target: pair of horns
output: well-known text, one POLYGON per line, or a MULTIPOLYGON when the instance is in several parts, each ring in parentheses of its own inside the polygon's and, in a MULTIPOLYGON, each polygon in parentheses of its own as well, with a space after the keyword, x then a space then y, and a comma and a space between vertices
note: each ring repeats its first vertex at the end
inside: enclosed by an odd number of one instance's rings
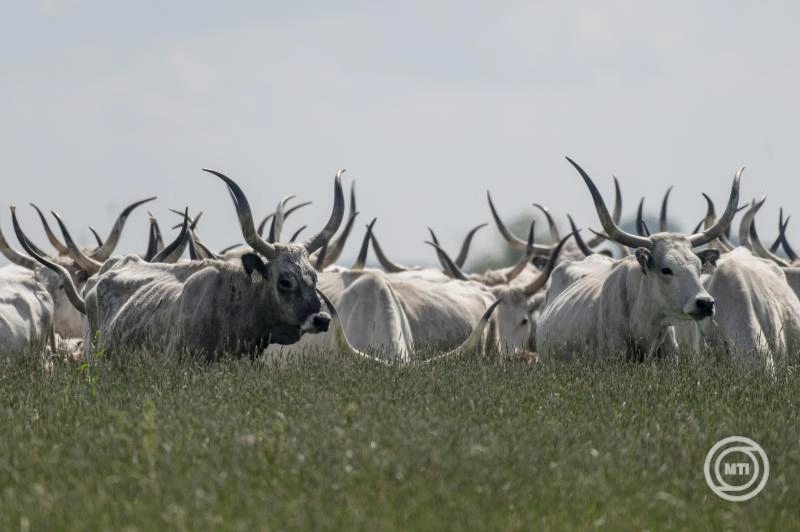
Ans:
MULTIPOLYGON (((264 240, 258 233, 254 224, 252 213, 249 203, 243 191, 232 179, 217 171, 208 169, 203 170, 216 176, 225 182, 232 197, 245 241, 255 250, 263 255, 268 259, 273 259, 278 255, 275 245, 264 240)), ((309 254, 320 249, 336 233, 344 217, 344 194, 341 183, 341 175, 345 170, 341 170, 336 174, 334 186, 334 206, 330 217, 325 227, 318 234, 302 243, 309 254)))
MULTIPOLYGON (((579 173, 588 187, 593 199, 598 216, 605 232, 611 239, 626 246, 634 248, 642 247, 653 250, 654 242, 651 238, 631 234, 624 231, 613 220, 597 187, 585 171, 575 162, 567 156, 567 159, 579 173)), ((728 203, 725 211, 720 219, 708 229, 694 234, 687 237, 692 247, 698 247, 718 238, 730 224, 735 214, 738 203, 740 179, 744 168, 740 168, 734 178, 728 203)))

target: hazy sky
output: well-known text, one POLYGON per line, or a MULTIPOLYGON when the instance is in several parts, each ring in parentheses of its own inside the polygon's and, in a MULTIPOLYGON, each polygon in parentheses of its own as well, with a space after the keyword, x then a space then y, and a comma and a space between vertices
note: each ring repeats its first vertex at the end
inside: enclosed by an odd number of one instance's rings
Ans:
MULTIPOLYGON (((241 240, 232 204, 222 183, 199 170, 212 167, 238 180, 259 215, 271 211, 281 196, 291 193, 315 203, 287 225, 290 232, 301 220, 317 230, 329 216, 335 170, 346 167, 346 184, 357 178, 360 216, 355 234, 360 239, 364 224, 377 215, 376 233, 392 256, 405 263, 430 262, 426 225, 436 228, 446 248, 455 250, 467 228, 490 219, 484 193, 489 187, 505 217, 532 211, 531 202, 544 203, 563 222, 570 211, 581 226, 598 226, 588 191, 563 156, 570 155, 585 167, 611 202, 612 172, 620 178, 629 215, 642 195, 655 208, 666 186, 674 184, 672 215, 689 227, 703 215, 703 190, 723 204, 734 172, 744 164, 743 201, 766 190, 770 196, 758 219, 762 236, 774 235, 779 204, 799 215, 797 162, 800 80, 798 4, 761 2, 485 2, 268 2, 40 0, 4 3, 0 37, 0 141, 3 171, 2 231, 12 233, 7 204, 26 205, 31 201, 60 213, 87 244, 89 223, 106 235, 119 209, 138 198, 160 196, 151 207, 165 227, 176 218, 166 208, 187 206, 206 212, 199 228, 202 238, 215 249, 241 240)), ((132 215, 119 251, 144 252, 147 227, 143 209, 132 215)), ((30 208, 22 209, 24 224, 42 247, 46 242, 30 208)), ((477 248, 491 250, 500 236, 492 226, 478 234, 477 248)), ((346 249, 344 264, 356 253, 356 241, 346 249)))

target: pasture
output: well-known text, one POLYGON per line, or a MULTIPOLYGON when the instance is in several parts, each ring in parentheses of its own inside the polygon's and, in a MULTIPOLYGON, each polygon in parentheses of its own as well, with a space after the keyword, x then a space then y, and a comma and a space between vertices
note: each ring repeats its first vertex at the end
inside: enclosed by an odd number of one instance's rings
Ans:
POLYGON ((153 354, 131 354, 124 360, 100 359, 92 364, 60 363, 47 375, 35 357, 25 356, 4 360, 0 377, 0 521, 1 529, 374 529, 475 530, 500 529, 800 529, 800 414, 798 410, 799 371, 780 367, 774 380, 713 359, 696 363, 534 363, 466 356, 422 367, 389 367, 339 357, 329 361, 311 360, 283 367, 228 358, 213 364, 171 361, 153 354), (720 438, 735 434, 753 437, 767 450, 772 470, 766 489, 749 503, 730 503, 717 498, 705 484, 702 469, 706 452, 720 438))

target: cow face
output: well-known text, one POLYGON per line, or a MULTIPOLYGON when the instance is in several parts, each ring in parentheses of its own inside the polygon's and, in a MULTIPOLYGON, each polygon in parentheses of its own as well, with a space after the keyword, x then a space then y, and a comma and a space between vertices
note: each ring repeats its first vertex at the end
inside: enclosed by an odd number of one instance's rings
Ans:
POLYGON ((651 237, 654 245, 652 250, 644 248, 637 248, 635 255, 642 271, 645 275, 644 282, 647 286, 649 299, 663 312, 678 320, 700 320, 714 315, 714 300, 702 285, 700 278, 703 268, 703 261, 713 261, 718 254, 703 252, 698 256, 692 249, 692 245, 686 237, 672 234, 658 234, 651 237))
POLYGON ((493 288, 492 292, 495 297, 502 300, 495 313, 495 318, 501 343, 501 350, 505 353, 515 353, 529 348, 532 334, 532 322, 530 297, 526 296, 522 288, 510 286, 498 286, 493 288))
POLYGON ((317 273, 309 261, 306 249, 302 244, 275 244, 276 257, 266 263, 258 256, 252 253, 242 256, 243 266, 255 284, 262 284, 271 308, 274 309, 270 326, 272 333, 271 339, 272 343, 287 344, 295 343, 305 333, 316 333, 326 331, 331 317, 325 312, 321 312, 321 304, 316 292, 317 273))

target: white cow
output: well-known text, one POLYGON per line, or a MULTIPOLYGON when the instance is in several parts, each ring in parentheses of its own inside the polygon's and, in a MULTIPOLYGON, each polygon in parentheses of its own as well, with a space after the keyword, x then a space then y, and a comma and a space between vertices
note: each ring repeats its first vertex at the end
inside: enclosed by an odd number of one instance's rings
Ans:
POLYGON ((634 255, 615 262, 609 267, 603 266, 579 279, 552 298, 548 297, 538 325, 537 346, 541 357, 580 355, 594 357, 617 356, 642 357, 677 349, 673 325, 684 320, 699 320, 714 314, 715 301, 700 283, 703 262, 712 263, 719 254, 717 250, 708 250, 695 254, 693 248, 714 240, 730 222, 737 207, 741 169, 735 177, 726 211, 717 224, 703 232, 688 236, 671 233, 658 233, 646 238, 626 233, 614 223, 597 188, 583 169, 568 158, 584 180, 591 193, 602 225, 612 239, 636 250, 634 255))

